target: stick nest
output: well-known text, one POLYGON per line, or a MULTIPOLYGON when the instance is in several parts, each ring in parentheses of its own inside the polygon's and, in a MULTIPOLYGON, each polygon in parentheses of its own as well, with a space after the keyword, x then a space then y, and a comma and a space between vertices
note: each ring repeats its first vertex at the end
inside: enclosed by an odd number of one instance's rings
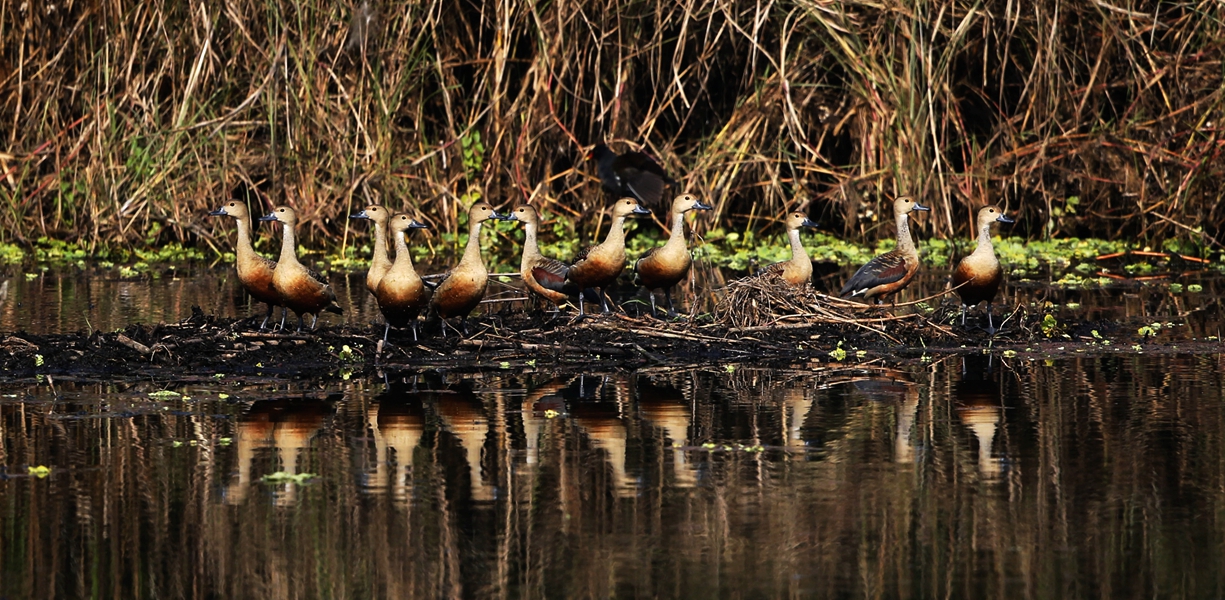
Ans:
POLYGON ((807 322, 844 324, 855 321, 852 310, 860 305, 815 292, 811 286, 796 287, 787 283, 777 273, 767 273, 733 281, 728 284, 726 294, 715 307, 714 314, 715 322, 731 328, 765 327, 789 320, 803 320, 807 322))

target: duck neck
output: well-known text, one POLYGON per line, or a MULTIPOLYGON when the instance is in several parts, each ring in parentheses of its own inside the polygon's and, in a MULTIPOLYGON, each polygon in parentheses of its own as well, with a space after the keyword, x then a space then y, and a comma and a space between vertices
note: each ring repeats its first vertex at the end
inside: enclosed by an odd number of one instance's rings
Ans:
POLYGON ((537 239, 537 224, 530 221, 524 223, 525 236, 521 262, 521 272, 526 270, 532 266, 536 258, 540 256, 537 239))
POLYGON ((388 252, 387 233, 385 227, 378 221, 374 220, 375 236, 372 262, 379 262, 388 257, 388 252))
POLYGON ((482 223, 478 221, 471 224, 469 237, 464 254, 461 259, 461 263, 466 264, 476 263, 481 264, 480 243, 479 237, 481 229, 482 223))
POLYGON ((790 229, 788 233, 792 255, 791 260, 794 263, 809 262, 809 257, 801 241, 800 233, 800 229, 790 229))
POLYGON ((238 218, 238 228, 236 246, 238 256, 242 257, 255 254, 251 238, 251 221, 249 215, 238 218))
POLYGON ((298 263, 296 252, 294 226, 288 223, 282 223, 283 227, 283 242, 279 260, 279 264, 293 264, 298 263))
POLYGON ((684 232, 685 228, 684 216, 685 212, 674 212, 672 220, 672 227, 669 239, 666 245, 673 246, 685 246, 685 236, 684 232))
POLYGON ((917 255, 917 251, 908 225, 909 221, 908 213, 901 213, 896 216, 897 232, 897 250, 903 253, 913 255, 917 255))
POLYGON ((624 225, 626 216, 614 217, 609 231, 604 242, 605 245, 614 244, 619 245, 623 247, 625 238, 624 225))
POLYGON ((992 252, 993 250, 990 229, 990 224, 988 223, 980 227, 979 234, 977 240, 977 244, 975 252, 992 252))
POLYGON ((393 266, 401 266, 406 265, 409 271, 414 272, 410 253, 406 241, 407 231, 401 231, 393 233, 396 252, 396 258, 393 266))

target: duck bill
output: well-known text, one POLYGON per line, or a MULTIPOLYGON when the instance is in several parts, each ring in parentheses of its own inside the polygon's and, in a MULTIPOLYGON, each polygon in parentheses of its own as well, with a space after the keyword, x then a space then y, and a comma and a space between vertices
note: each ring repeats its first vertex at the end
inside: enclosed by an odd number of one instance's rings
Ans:
POLYGON ((930 207, 926 206, 924 206, 916 202, 913 207, 913 210, 918 211, 930 211, 931 209, 930 207))
POLYGON ((694 203, 693 210, 711 210, 714 208, 710 205, 706 204, 699 201, 694 203))
POLYGON ((275 213, 270 213, 264 216, 263 216, 258 219, 260 221, 278 221, 277 217, 275 213))
POLYGON ((408 224, 408 228, 413 229, 428 229, 429 226, 414 219, 408 224))
POLYGON ((490 219, 506 221, 513 220, 513 215, 500 213, 495 211, 490 215, 490 219))
POLYGON ((350 215, 349 219, 370 219, 369 214, 364 210, 360 211, 360 212, 350 215))
POLYGON ((224 207, 212 211, 209 212, 208 215, 213 216, 229 216, 224 207))
POLYGON ((632 212, 634 214, 643 215, 647 215, 652 214, 650 210, 645 208, 640 205, 636 205, 632 212))
POLYGON ((814 228, 818 228, 820 226, 815 222, 806 218, 801 224, 801 226, 814 228))
POLYGON ((503 215, 502 220, 507 221, 520 221, 520 219, 513 213, 509 213, 511 214, 503 215))
POLYGON ((1010 224, 1015 223, 1014 219, 1006 216, 1002 214, 995 220, 1002 223, 1006 223, 1010 224))

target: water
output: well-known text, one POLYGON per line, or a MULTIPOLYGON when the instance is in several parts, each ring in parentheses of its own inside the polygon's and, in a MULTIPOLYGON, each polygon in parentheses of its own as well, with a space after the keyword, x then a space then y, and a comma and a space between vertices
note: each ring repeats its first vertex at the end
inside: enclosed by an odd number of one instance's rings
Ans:
MULTIPOLYGON (((1109 349, 1069 340, 1068 352, 1030 361, 995 353, 934 354, 924 361, 804 362, 770 370, 743 363, 574 374, 504 369, 372 374, 347 381, 234 377, 96 380, 83 378, 17 380, 0 374, 0 598, 143 597, 241 598, 510 597, 866 597, 1221 597, 1225 587, 1225 386, 1219 342, 1198 342, 1198 354, 1177 354, 1169 342, 1219 334, 1223 279, 1203 276, 1201 294, 1172 294, 1162 285, 1075 292, 1034 285, 1010 287, 1007 300, 1100 327, 1156 321, 1179 325, 1139 354, 1122 335, 1109 349)), ((0 302, 0 332, 55 333, 181 320, 196 306, 224 318, 254 314, 228 267, 167 270, 154 279, 127 280, 110 271, 8 276, 0 302)), ((331 324, 363 325, 379 319, 360 274, 332 276, 347 315, 326 317, 331 324)), ((917 282, 912 299, 942 289, 945 279, 939 273, 917 282)), ((724 274, 699 267, 697 289, 715 289, 724 274)), ((832 272, 817 285, 828 290, 846 275, 832 272)), ((514 298, 517 291, 494 287, 494 294, 514 298)))
POLYGON ((0 384, 0 461, 8 475, 0 481, 0 597, 201 597, 250 598, 495 597, 1220 597, 1225 590, 1225 366, 1220 355, 1114 355, 1025 362, 972 354, 894 367, 796 364, 791 369, 761 370, 745 365, 555 376, 547 373, 399 374, 327 384, 270 380, 155 382, 26 381, 0 384), (315 475, 305 484, 261 480, 277 472, 315 475), (45 479, 27 475, 29 465, 51 468, 45 479), (149 396, 168 387, 184 397, 149 396))

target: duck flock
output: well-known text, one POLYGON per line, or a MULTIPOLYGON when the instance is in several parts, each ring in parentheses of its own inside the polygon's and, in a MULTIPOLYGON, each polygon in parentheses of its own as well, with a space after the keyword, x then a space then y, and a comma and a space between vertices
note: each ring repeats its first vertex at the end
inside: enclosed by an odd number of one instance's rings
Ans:
MULTIPOLYGON (((504 215, 485 202, 477 202, 468 209, 469 238, 463 256, 453 268, 429 282, 415 271, 406 239, 410 230, 428 227, 405 213, 394 214, 383 206, 371 205, 350 218, 371 220, 374 230, 374 250, 366 282, 386 321, 384 342, 392 328, 411 328, 414 340, 418 339, 417 321, 423 312, 433 313, 442 320, 442 334, 446 336, 446 319, 467 317, 485 297, 488 275, 479 243, 482 224, 490 220, 517 221, 525 227, 520 274, 529 294, 557 307, 572 301, 584 317, 584 302, 599 302, 604 313, 610 312, 606 290, 624 271, 627 260, 624 232, 625 219, 652 214, 645 205, 655 206, 675 183, 651 157, 639 152, 616 153, 599 143, 586 157, 596 162, 602 185, 620 198, 611 207, 612 222, 604 241, 581 251, 568 262, 541 255, 538 245, 539 215, 533 206, 523 203, 504 215), (388 233, 395 248, 393 261, 388 250, 388 233)), ((278 261, 257 254, 251 242, 252 220, 246 204, 232 200, 209 215, 231 217, 237 220, 236 265, 240 282, 255 299, 268 305, 260 330, 266 327, 276 305, 283 307, 281 327, 289 310, 298 315, 298 331, 304 327, 304 315, 312 315, 312 330, 321 312, 343 313, 327 279, 298 261, 295 237, 297 214, 290 206, 279 206, 258 220, 280 222, 284 237, 278 261)), ((879 302, 905 288, 919 271, 919 255, 908 226, 910 212, 931 210, 908 197, 898 197, 892 206, 897 227, 897 247, 865 263, 841 288, 839 295, 879 302)), ((681 193, 671 202, 671 235, 664 245, 651 249, 633 262, 634 284, 648 290, 653 314, 657 314, 655 292, 663 291, 670 316, 676 314, 670 290, 688 275, 692 260, 685 236, 685 213, 712 209, 691 193, 681 193)), ((1002 270, 991 243, 991 226, 996 222, 1013 223, 1000 209, 989 205, 977 211, 977 247, 959 263, 953 275, 953 286, 962 298, 962 325, 967 307, 987 302, 988 331, 994 333, 990 307, 1002 280, 1002 270)), ((800 228, 818 226, 804 214, 796 211, 784 217, 792 255, 791 259, 763 267, 756 275, 777 278, 780 284, 802 288, 810 285, 813 266, 800 240, 800 228)))

